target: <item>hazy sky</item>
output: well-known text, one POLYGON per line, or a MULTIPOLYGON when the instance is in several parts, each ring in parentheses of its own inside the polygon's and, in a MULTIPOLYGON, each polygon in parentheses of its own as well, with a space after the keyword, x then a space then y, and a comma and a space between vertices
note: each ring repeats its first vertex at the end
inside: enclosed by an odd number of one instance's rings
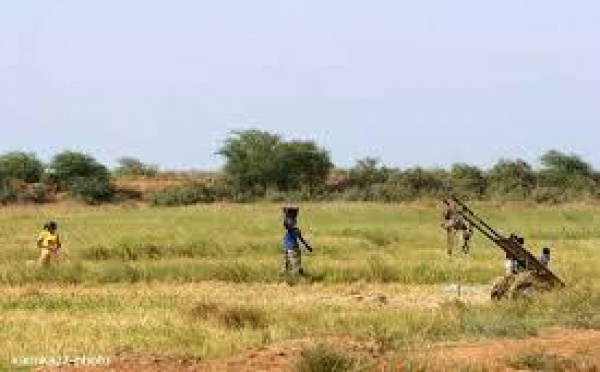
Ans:
POLYGON ((55 1, 0 0, 0 152, 16 149, 34 151, 44 159, 65 148, 87 151, 109 165, 122 155, 132 155, 165 168, 217 168, 223 161, 214 154, 231 129, 258 128, 278 132, 291 139, 313 139, 330 150, 335 163, 344 167, 365 156, 377 157, 390 166, 447 166, 457 161, 489 166, 501 157, 521 157, 531 162, 550 147, 576 153, 600 167, 600 2, 596 0, 471 0, 372 0, 269 0, 155 1, 141 0, 55 1))

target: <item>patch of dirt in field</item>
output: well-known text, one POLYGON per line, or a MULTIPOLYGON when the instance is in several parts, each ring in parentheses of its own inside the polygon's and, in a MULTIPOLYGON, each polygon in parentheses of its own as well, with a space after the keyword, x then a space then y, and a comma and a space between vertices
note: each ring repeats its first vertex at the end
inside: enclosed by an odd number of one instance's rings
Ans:
POLYGON ((600 371, 600 330, 553 330, 534 338, 487 340, 475 343, 455 343, 434 345, 432 349, 420 353, 422 360, 428 360, 427 367, 433 370, 444 370, 459 366, 465 366, 477 370, 502 371, 533 370, 560 371, 600 371))
POLYGON ((179 357, 167 355, 151 354, 143 355, 118 355, 110 357, 110 365, 104 365, 67 366, 38 368, 36 371, 44 372, 57 371, 96 372, 101 371, 138 371, 142 372, 159 371, 171 372, 180 371, 201 371, 206 370, 201 367, 202 360, 179 357))
MULTIPOLYGON (((358 304, 373 305, 382 307, 384 306, 396 308, 409 308, 430 309, 437 308, 447 303, 458 299, 466 303, 473 304, 483 304, 489 302, 489 290, 488 286, 471 286, 461 288, 461 296, 458 298, 458 293, 453 285, 442 287, 438 286, 407 288, 403 290, 395 291, 352 290, 344 293, 344 297, 341 302, 350 303, 354 305, 358 304)), ((322 300, 327 300, 325 296, 322 300)))
POLYGON ((59 371, 93 372, 100 371, 138 371, 142 372, 167 371, 293 371, 296 362, 302 350, 318 344, 324 344, 362 361, 370 361, 376 364, 376 358, 381 357, 374 344, 341 339, 321 339, 317 340, 303 339, 289 341, 275 345, 251 349, 238 356, 224 358, 206 359, 188 359, 165 355, 146 355, 126 354, 113 356, 109 366, 96 366, 78 367, 68 366, 37 369, 44 372, 59 371))
POLYGON ((150 355, 116 355, 111 360, 111 365, 107 367, 66 367, 40 370, 49 371, 170 371, 292 371, 302 350, 319 343, 329 345, 359 361, 362 370, 384 371, 389 370, 407 371, 411 370, 434 371, 464 370, 485 371, 507 371, 530 370, 563 371, 600 371, 600 330, 552 330, 538 337, 523 339, 504 339, 475 342, 435 344, 425 350, 390 353, 380 353, 375 344, 342 339, 296 340, 266 347, 251 349, 239 356, 213 359, 187 359, 170 356, 150 355))

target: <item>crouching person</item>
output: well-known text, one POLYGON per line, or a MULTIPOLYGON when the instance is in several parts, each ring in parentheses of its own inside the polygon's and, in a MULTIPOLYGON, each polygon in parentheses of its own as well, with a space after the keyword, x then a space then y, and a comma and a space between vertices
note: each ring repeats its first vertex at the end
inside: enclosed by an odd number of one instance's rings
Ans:
POLYGON ((284 213, 284 220, 283 225, 286 231, 285 232, 283 240, 283 255, 282 274, 290 274, 294 276, 301 275, 305 275, 301 265, 301 255, 300 241, 305 249, 311 252, 313 251, 309 244, 305 240, 302 235, 301 231, 297 226, 297 222, 298 208, 292 207, 286 207, 283 209, 284 213))
POLYGON ((61 248, 61 241, 58 232, 57 222, 51 221, 43 225, 43 229, 37 240, 37 246, 40 250, 40 255, 37 264, 41 267, 46 267, 53 263, 58 263, 59 259, 59 252, 61 248))

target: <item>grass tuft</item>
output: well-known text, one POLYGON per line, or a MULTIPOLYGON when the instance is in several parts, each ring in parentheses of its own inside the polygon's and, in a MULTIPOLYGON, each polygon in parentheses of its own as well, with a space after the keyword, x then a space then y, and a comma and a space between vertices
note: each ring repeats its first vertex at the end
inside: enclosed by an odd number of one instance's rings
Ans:
POLYGON ((356 361, 351 357, 341 352, 326 345, 321 344, 305 349, 301 352, 295 368, 296 372, 339 372, 352 371, 356 365, 356 361))
POLYGON ((215 320, 229 329, 241 329, 245 328, 258 329, 266 329, 269 325, 268 317, 265 311, 259 308, 239 305, 227 305, 204 301, 196 304, 191 311, 191 318, 203 321, 215 320))
POLYGON ((587 356, 578 354, 568 357, 537 350, 535 351, 529 351, 511 358, 507 362, 508 366, 514 369, 521 370, 541 371, 548 372, 577 371, 596 371, 600 370, 600 366, 587 356))

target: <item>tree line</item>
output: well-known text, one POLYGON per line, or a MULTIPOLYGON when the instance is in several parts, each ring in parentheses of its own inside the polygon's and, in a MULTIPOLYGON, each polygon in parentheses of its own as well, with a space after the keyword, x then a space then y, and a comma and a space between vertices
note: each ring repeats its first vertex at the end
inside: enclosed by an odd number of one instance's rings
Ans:
MULTIPOLYGON (((217 153, 226 160, 222 172, 210 178, 201 177, 154 192, 148 199, 153 205, 178 205, 219 201, 249 202, 259 200, 282 201, 329 200, 398 202, 452 194, 472 199, 532 200, 539 202, 563 202, 578 199, 599 198, 600 173, 578 155, 551 150, 540 156, 540 167, 535 168, 522 159, 502 159, 488 169, 462 163, 454 164, 450 169, 413 167, 406 169, 389 167, 370 157, 359 160, 349 169, 335 168, 327 150, 312 141, 286 140, 279 135, 259 130, 232 131, 217 153)), ((141 196, 130 190, 122 190, 114 185, 115 178, 134 175, 150 178, 164 174, 156 166, 147 164, 133 157, 119 158, 117 168, 110 170, 87 153, 65 151, 56 155, 45 165, 34 153, 10 152, 0 155, 0 202, 46 202, 52 200, 52 196, 61 193, 89 204, 117 201, 141 196)))

